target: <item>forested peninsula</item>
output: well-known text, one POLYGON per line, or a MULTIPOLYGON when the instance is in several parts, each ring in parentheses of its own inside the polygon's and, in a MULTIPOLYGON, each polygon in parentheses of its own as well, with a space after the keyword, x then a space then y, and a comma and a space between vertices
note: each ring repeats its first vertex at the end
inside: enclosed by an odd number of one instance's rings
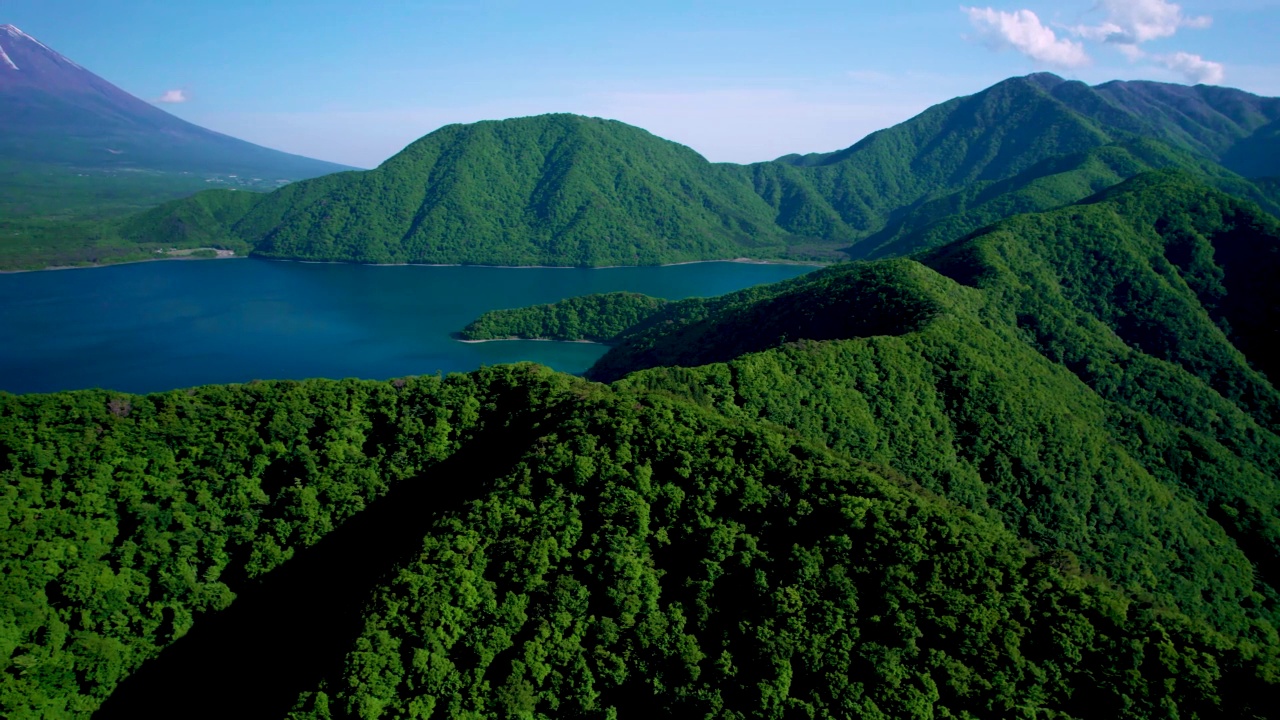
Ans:
POLYGON ((1275 390, 1280 220, 1188 174, 1148 173, 1062 209, 1016 216, 914 257, 838 264, 792 280, 714 298, 663 303, 649 298, 598 296, 506 316, 602 337, 635 316, 585 380, 528 364, 386 381, 273 381, 136 396, 100 391, 0 397, 0 476, 4 477, 0 633, 11 665, 0 677, 0 710, 6 717, 144 717, 182 707, 184 716, 301 718, 484 717, 1272 717, 1280 679, 1280 394, 1275 390))
POLYGON ((608 343, 624 331, 646 320, 667 304, 665 300, 636 293, 616 292, 571 298, 560 302, 516 309, 507 309, 488 312, 469 324, 457 334, 460 339, 471 341, 506 339, 545 339, 563 341, 585 341, 608 343))

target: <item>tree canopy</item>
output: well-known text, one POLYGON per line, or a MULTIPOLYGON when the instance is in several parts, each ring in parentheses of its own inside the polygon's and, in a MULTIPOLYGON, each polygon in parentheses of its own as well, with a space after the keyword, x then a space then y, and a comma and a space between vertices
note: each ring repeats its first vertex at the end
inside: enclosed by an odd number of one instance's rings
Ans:
POLYGON ((491 317, 490 331, 610 335, 614 346, 585 380, 527 364, 443 377, 259 382, 135 396, 97 390, 0 398, 0 587, 1 713, 17 718, 234 715, 290 718, 656 716, 777 717, 1270 717, 1280 675, 1280 401, 1272 358, 1280 223, 1255 207, 1175 172, 1141 176, 1072 206, 1006 220, 914 258, 852 263, 716 298, 665 303, 641 296, 598 296, 491 317))

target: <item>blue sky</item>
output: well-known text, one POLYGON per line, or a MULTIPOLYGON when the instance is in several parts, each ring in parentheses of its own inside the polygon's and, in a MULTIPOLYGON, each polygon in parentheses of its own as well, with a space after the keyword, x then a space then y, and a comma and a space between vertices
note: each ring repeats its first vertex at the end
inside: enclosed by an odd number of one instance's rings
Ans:
POLYGON ((0 8, 0 23, 11 23, 136 96, 161 103, 166 110, 206 127, 279 149, 362 167, 373 167, 408 143, 445 124, 553 112, 571 112, 620 119, 690 146, 713 161, 751 162, 790 153, 835 150, 953 96, 974 93, 1006 77, 1044 70, 1095 84, 1117 78, 1220 84, 1280 97, 1280 0, 1222 0, 1173 3, 1168 0, 948 1, 863 2, 719 0, 630 3, 568 0, 370 1, 224 0, 215 3, 166 0, 7 0, 0 8))

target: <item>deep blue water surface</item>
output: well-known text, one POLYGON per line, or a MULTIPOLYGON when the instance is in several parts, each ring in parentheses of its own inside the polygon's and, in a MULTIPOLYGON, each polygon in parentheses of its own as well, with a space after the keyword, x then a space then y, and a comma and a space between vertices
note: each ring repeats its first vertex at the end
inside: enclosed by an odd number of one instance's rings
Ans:
POLYGON ((326 377, 384 378, 471 370, 483 365, 532 360, 566 372, 582 373, 605 351, 600 345, 527 341, 462 344, 449 336, 486 310, 545 303, 583 294, 627 290, 671 299, 717 295, 753 285, 781 280, 812 270, 807 266, 716 263, 597 270, 463 267, 389 267, 250 260, 153 262, 92 269, 0 275, 0 390, 20 393, 98 387, 130 392, 150 392, 204 384, 243 382, 255 379, 326 377))

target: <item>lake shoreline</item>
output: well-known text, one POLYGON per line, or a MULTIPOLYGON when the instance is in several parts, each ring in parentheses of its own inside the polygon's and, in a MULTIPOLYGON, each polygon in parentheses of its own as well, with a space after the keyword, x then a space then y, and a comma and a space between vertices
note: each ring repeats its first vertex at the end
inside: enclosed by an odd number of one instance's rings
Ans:
POLYGON ((22 394, 93 388, 142 394, 220 383, 242 383, 251 379, 390 378, 434 373, 469 372, 483 366, 531 360, 568 373, 582 373, 612 347, 595 336, 548 335, 528 343, 496 339, 520 334, 515 326, 492 334, 462 334, 468 323, 492 310, 554 303, 570 297, 613 292, 632 292, 677 299, 715 296, 803 275, 815 269, 797 265, 721 263, 692 268, 631 267, 596 273, 549 270, 487 271, 459 267, 377 272, 348 265, 320 268, 265 262, 190 262, 175 264, 140 264, 100 273, 25 273, 0 276, 0 335, 8 340, 0 354, 0 391, 22 394), (454 338, 487 341, 463 344, 454 338))
POLYGON ((400 263, 365 263, 338 261, 299 260, 283 258, 255 257, 251 255, 220 255, 215 258, 197 258, 186 256, 159 257, 118 262, 65 266, 52 266, 32 269, 0 270, 0 275, 40 272, 94 269, 153 262, 176 260, 186 261, 207 260, 249 259, 288 263, 332 265, 350 265, 374 267, 469 267, 503 269, 555 269, 578 270, 600 270, 645 267, 671 267, 687 265, 715 263, 734 263, 768 265, 791 265, 811 267, 825 267, 831 264, 818 261, 770 260, 750 258, 741 258, 686 261, 653 265, 576 266, 508 265, 400 263))
POLYGON ((456 263, 449 264, 431 263, 363 263, 340 261, 301 260, 284 258, 255 257, 251 259, 290 263, 328 265, 352 265, 374 267, 464 267, 506 269, 583 270, 598 270, 652 267, 672 267, 688 265, 716 263, 734 263, 764 265, 778 265, 816 267, 828 267, 832 262, 811 261, 773 260, 749 258, 716 259, 688 261, 650 265, 575 266, 515 265, 499 265, 456 263))
POLYGON ((172 261, 215 261, 249 259, 249 255, 224 255, 220 254, 216 257, 211 258, 205 257, 192 257, 188 255, 160 257, 109 263, 103 263, 84 265, 60 266, 51 266, 42 268, 15 270, 0 270, 1 275, 72 270, 85 270, 146 263, 172 261))
POLYGON ((475 344, 495 342, 521 341, 532 342, 551 342, 581 344, 604 345, 608 345, 608 343, 586 340, 560 340, 553 338, 526 338, 513 336, 512 337, 481 339, 464 339, 457 337, 451 338, 457 342, 469 344, 475 344))

